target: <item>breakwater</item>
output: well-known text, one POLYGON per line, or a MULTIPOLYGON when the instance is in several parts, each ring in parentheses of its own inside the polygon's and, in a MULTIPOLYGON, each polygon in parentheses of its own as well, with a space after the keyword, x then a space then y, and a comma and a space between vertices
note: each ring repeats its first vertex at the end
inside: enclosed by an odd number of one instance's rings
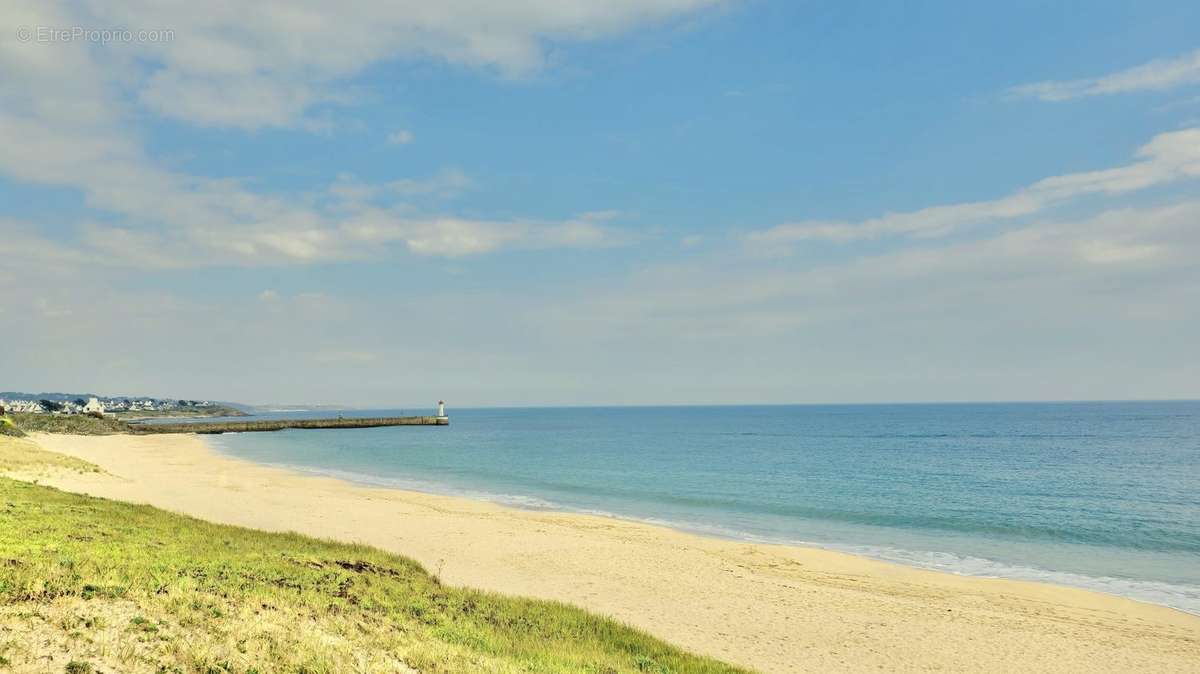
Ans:
POLYGON ((190 433, 211 434, 253 432, 266 432, 290 429, 366 428, 390 426, 433 426, 448 425, 448 418, 435 416, 408 416, 400 417, 305 419, 264 420, 174 423, 129 424, 130 431, 136 434, 190 433))

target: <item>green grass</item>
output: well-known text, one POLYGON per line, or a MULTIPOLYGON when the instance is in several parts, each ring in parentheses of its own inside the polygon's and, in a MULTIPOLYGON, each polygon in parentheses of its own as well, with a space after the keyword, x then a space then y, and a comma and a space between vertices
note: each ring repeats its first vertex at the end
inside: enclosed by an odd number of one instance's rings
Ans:
POLYGON ((121 421, 110 418, 98 418, 81 414, 62 415, 23 413, 14 413, 9 416, 14 427, 24 433, 39 432, 84 435, 103 435, 130 432, 128 425, 121 421))
POLYGON ((12 418, 6 415, 0 417, 0 436, 20 437, 24 436, 24 432, 17 428, 12 418))
POLYGON ((566 605, 448 587, 411 560, 366 547, 214 524, 151 508, 65 493, 46 487, 0 477, 0 656, 18 671, 256 673, 419 672, 565 672, 577 674, 743 672, 714 660, 689 654, 634 629, 566 605))

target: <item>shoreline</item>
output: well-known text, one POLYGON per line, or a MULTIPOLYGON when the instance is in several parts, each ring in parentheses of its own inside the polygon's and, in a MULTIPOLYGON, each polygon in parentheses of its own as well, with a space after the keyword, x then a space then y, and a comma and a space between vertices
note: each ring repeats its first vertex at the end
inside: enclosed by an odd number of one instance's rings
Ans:
POLYGON ((616 512, 572 507, 533 496, 454 488, 440 483, 373 476, 369 474, 274 462, 260 462, 241 458, 226 451, 220 445, 220 437, 203 437, 206 445, 219 456, 310 477, 334 479, 360 488, 389 490, 487 503, 524 512, 588 516, 662 528, 683 534, 729 542, 827 551, 909 568, 985 580, 1005 580, 1041 584, 1087 591, 1181 612, 1188 615, 1200 617, 1200 606, 1195 610, 1130 594, 1132 590, 1120 591, 1103 589, 1096 584, 1107 582, 1135 586, 1143 592, 1156 585, 1170 585, 1161 581, 1095 576, 1065 571, 1055 571, 1033 566, 1022 566, 982 557, 965 556, 950 552, 961 561, 983 562, 1003 569, 996 573, 974 573, 922 562, 911 555, 936 553, 885 546, 855 545, 763 537, 718 526, 705 527, 699 523, 623 514, 616 512), (1081 579, 1072 583, 1071 577, 1081 579))
POLYGON ((622 620, 688 649, 766 671, 963 668, 990 670, 1200 671, 1200 617, 1176 609, 1094 591, 1031 581, 986 578, 907 566, 821 547, 745 542, 690 533, 632 519, 556 511, 521 509, 460 497, 372 486, 247 461, 223 454, 194 435, 82 437, 37 434, 32 438, 45 448, 96 463, 109 474, 59 474, 39 481, 70 491, 148 504, 218 522, 365 543, 415 559, 450 583, 567 602, 622 620), (972 642, 969 654, 956 651, 965 640, 972 642))

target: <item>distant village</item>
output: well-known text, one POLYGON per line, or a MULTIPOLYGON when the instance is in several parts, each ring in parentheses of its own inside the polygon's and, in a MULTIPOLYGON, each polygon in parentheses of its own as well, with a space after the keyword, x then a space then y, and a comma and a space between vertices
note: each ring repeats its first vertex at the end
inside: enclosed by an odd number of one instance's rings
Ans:
POLYGON ((197 411, 217 407, 217 404, 206 400, 178 400, 147 398, 110 397, 81 397, 73 399, 58 400, 46 399, 0 399, 0 413, 73 414, 110 415, 123 412, 152 412, 197 411))

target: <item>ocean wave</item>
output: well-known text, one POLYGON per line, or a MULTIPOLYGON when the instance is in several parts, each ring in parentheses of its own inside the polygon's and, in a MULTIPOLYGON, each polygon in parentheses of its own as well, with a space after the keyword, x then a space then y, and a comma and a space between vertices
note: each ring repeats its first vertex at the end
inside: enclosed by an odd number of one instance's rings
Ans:
POLYGON ((761 535, 719 525, 649 517, 630 517, 595 511, 586 511, 593 514, 646 523, 698 534, 753 543, 821 548, 918 568, 940 571, 964 576, 1037 582, 1089 590, 1169 607, 1200 616, 1200 586, 1104 576, 1096 576, 1046 569, 1030 565, 1010 564, 981 557, 938 551, 912 550, 888 546, 855 545, 761 535))
POLYGON ((1190 613, 1200 615, 1200 586, 1183 585, 1170 583, 1103 576, 1090 576, 1082 574, 1044 569, 1034 566, 1008 564, 984 558, 947 552, 917 551, 881 546, 841 545, 821 545, 825 548, 910 566, 953 573, 966 576, 1040 582, 1101 592, 1166 606, 1190 613))

